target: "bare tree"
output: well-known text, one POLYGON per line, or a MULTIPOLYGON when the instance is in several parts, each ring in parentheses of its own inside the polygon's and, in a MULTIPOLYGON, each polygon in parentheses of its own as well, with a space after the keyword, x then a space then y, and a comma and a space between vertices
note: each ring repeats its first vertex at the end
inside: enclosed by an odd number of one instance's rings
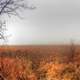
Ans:
POLYGON ((76 53, 76 46, 72 40, 71 41, 69 48, 69 62, 74 62, 74 58, 76 53))
POLYGON ((32 6, 28 6, 27 2, 25 5, 25 1, 27 0, 0 0, 0 15, 7 14, 8 16, 12 15, 16 15, 19 16, 19 10, 23 9, 27 9, 25 8, 29 9, 33 9, 36 8, 32 6))
POLYGON ((4 36, 4 32, 6 29, 6 22, 4 22, 0 21, 0 39, 4 39, 4 41, 6 37, 4 36))
MULTIPOLYGON (((8 17, 11 17, 12 15, 20 17, 21 10, 26 9, 32 9, 36 8, 32 6, 28 6, 28 3, 27 5, 26 0, 0 0, 0 16, 4 15, 8 15, 8 17)), ((4 32, 6 29, 6 24, 5 26, 6 22, 4 19, 4 22, 0 21, 0 39, 5 40, 7 38, 4 36, 4 32)))

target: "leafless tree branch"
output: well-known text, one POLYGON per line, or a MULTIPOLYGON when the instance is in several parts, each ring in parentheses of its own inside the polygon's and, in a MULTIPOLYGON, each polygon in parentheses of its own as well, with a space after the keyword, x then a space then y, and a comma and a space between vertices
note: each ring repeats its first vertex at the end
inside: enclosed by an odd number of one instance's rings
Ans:
POLYGON ((36 7, 31 6, 30 8, 26 3, 25 5, 25 0, 1 0, 0 3, 0 15, 4 14, 11 15, 17 15, 18 16, 19 14, 19 10, 24 9, 34 9, 36 7))
MULTIPOLYGON (((25 1, 27 0, 0 0, 0 16, 1 16, 5 14, 9 16, 7 17, 11 17, 12 15, 20 17, 19 13, 21 13, 21 10, 26 9, 35 9, 35 7, 31 6, 30 8, 27 4, 27 2, 25 5, 25 1)), ((6 23, 5 22, 7 21, 2 22, 1 20, 0 23, 0 39, 6 40, 4 39, 6 39, 4 35, 4 32, 6 28, 6 23)))

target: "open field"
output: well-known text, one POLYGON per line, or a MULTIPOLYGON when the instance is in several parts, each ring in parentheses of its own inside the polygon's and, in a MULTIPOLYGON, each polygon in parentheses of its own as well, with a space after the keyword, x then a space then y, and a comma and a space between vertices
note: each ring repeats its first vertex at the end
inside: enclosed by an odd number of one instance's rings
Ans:
POLYGON ((36 46, 1 46, 0 49, 0 80, 80 80, 80 45, 53 45, 49 46, 51 45, 38 46, 34 45, 36 46))

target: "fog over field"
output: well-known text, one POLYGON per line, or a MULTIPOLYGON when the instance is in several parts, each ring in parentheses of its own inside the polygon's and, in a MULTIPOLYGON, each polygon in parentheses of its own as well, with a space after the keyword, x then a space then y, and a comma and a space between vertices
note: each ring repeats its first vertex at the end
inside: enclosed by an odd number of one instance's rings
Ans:
POLYGON ((80 0, 29 0, 29 4, 34 4, 37 8, 34 10, 27 10, 20 14, 22 15, 24 19, 20 19, 16 18, 13 17, 9 19, 7 24, 8 28, 8 33, 12 35, 9 39, 8 43, 11 44, 54 44, 69 43, 71 39, 75 41, 76 42, 80 42, 80 0))

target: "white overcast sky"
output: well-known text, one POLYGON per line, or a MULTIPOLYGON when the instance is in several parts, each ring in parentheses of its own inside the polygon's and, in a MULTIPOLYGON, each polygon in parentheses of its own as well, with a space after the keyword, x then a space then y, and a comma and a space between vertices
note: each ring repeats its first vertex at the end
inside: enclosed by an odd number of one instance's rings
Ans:
POLYGON ((19 19, 14 17, 8 20, 8 33, 12 35, 9 39, 8 43, 11 44, 53 44, 57 43, 55 44, 62 43, 67 43, 72 39, 76 41, 79 41, 80 43, 80 0, 30 0, 30 4, 34 4, 37 8, 34 10, 27 10, 23 12, 24 19, 23 20, 19 20, 19 19))

